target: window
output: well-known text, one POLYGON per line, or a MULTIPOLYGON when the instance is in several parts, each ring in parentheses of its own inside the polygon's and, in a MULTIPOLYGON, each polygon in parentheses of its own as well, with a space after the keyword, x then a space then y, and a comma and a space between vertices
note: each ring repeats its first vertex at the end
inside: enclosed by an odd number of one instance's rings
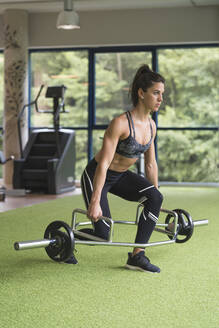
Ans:
POLYGON ((191 182, 219 182, 219 138, 218 134, 219 116, 219 83, 218 78, 219 70, 218 66, 219 56, 219 48, 210 47, 206 48, 163 49, 158 51, 158 59, 159 71, 166 79, 166 87, 164 103, 158 115, 158 147, 159 169, 159 180, 164 181, 191 182))
POLYGON ((95 71, 96 75, 95 86, 96 121, 96 124, 107 124, 111 121, 113 117, 132 108, 131 101, 129 98, 129 91, 135 72, 140 65, 146 63, 151 67, 152 57, 151 52, 139 51, 141 52, 124 52, 102 53, 97 53, 95 56, 95 71))
POLYGON ((75 174, 76 180, 80 180, 82 173, 87 164, 87 145, 88 135, 87 130, 76 130, 75 138, 76 138, 75 142, 76 146, 76 157, 75 170, 75 174))
MULTIPOLYGON (((68 113, 60 115, 60 125, 64 127, 79 126, 87 126, 88 110, 88 51, 47 51, 45 52, 35 52, 31 53, 32 76, 31 81, 32 82, 31 89, 32 100, 36 97, 41 85, 45 86, 42 94, 39 99, 39 109, 53 109, 53 102, 51 98, 45 98, 46 90, 48 86, 58 86, 65 85, 67 89, 65 93, 65 106, 68 113)), ((31 122, 31 126, 35 127, 42 126, 52 126, 52 114, 46 114, 36 113, 32 108, 31 122)))
MULTIPOLYGON (((76 129, 76 178, 79 179, 88 159, 100 149, 105 129, 113 117, 131 108, 131 100, 129 96, 129 89, 134 75, 138 67, 145 63, 159 71, 166 79, 164 102, 158 114, 158 127, 157 150, 160 181, 189 182, 219 182, 219 134, 218 130, 219 122, 219 82, 218 78, 219 72, 219 47, 210 45, 198 47, 166 46, 143 46, 55 50, 31 51, 31 99, 33 100, 42 84, 46 85, 39 100, 39 109, 52 109, 53 105, 52 100, 45 97, 47 86, 65 85, 67 89, 65 95, 65 101, 66 109, 69 113, 61 115, 60 126, 76 129)), ((31 127, 39 127, 52 126, 52 115, 38 114, 32 108, 31 119, 31 127)), ((3 59, 0 55, 0 70, 3 59)))
POLYGON ((203 131, 183 130, 181 131, 169 130, 158 131, 158 147, 159 179, 160 181, 177 182, 219 182, 219 133, 214 131, 203 131))
POLYGON ((218 81, 219 71, 218 63, 219 59, 219 48, 201 48, 189 49, 166 49, 158 51, 158 59, 159 71, 166 79, 165 103, 165 107, 159 111, 159 126, 217 126, 219 123, 219 79, 218 81))

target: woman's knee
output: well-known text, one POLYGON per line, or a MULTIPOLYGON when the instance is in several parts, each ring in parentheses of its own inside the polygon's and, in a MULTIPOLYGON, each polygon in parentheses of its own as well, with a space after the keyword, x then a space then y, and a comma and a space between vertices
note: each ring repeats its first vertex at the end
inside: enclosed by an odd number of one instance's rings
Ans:
POLYGON ((154 204, 154 206, 158 208, 161 207, 163 200, 163 196, 161 192, 156 188, 154 188, 156 187, 152 188, 149 190, 151 191, 146 194, 145 195, 145 199, 146 199, 144 203, 145 203, 145 205, 149 202, 154 204))
POLYGON ((163 196, 161 192, 157 189, 156 190, 154 197, 154 198, 157 203, 161 203, 159 204, 161 205, 163 201, 163 196))

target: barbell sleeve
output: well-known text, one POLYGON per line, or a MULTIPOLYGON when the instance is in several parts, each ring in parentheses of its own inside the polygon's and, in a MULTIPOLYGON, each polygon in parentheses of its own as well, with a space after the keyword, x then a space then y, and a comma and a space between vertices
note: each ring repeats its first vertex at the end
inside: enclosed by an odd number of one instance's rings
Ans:
POLYGON ((204 225, 208 225, 208 223, 209 223, 207 219, 203 219, 205 220, 199 220, 193 221, 194 226, 204 225))
POLYGON ((41 240, 33 240, 27 241, 15 242, 14 245, 14 249, 17 250, 23 250, 27 249, 40 248, 49 246, 49 245, 57 242, 57 240, 55 239, 49 240, 51 239, 43 239, 41 240))

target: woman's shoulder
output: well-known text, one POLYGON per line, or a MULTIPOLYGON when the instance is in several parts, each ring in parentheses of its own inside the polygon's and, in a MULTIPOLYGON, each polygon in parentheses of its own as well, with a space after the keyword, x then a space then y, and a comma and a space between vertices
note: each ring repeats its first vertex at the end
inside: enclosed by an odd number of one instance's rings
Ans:
POLYGON ((156 129, 156 124, 154 120, 150 117, 149 119, 151 127, 152 127, 153 135, 154 136, 155 136, 157 128, 156 129))
POLYGON ((127 115, 126 113, 128 112, 124 112, 114 117, 111 122, 115 122, 116 123, 121 124, 125 122, 127 122, 127 115))
POLYGON ((127 120, 125 112, 123 113, 122 113, 112 119, 107 129, 107 132, 116 131, 122 133, 126 130, 127 130, 127 120))

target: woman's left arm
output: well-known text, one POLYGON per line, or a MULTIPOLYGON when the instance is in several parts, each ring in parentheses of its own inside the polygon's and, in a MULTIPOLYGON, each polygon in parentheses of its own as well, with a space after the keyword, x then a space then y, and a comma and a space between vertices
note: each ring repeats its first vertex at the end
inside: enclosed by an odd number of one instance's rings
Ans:
POLYGON ((144 157, 145 171, 145 175, 150 182, 158 189, 158 168, 156 160, 155 151, 154 141, 156 134, 156 126, 154 121, 152 121, 153 135, 152 143, 151 144, 148 150, 145 152, 144 157))

